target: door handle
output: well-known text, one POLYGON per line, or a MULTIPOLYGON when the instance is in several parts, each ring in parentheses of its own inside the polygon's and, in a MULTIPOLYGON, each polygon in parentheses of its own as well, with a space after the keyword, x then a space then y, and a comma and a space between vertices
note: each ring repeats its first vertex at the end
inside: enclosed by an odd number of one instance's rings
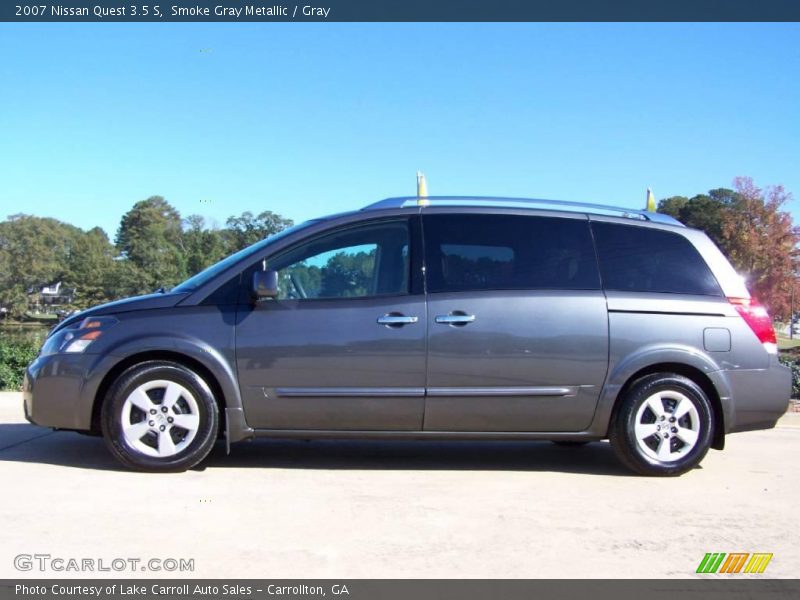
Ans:
POLYGON ((435 322, 439 324, 445 324, 455 326, 463 326, 476 320, 475 315, 468 314, 461 311, 454 311, 447 315, 439 315, 435 317, 435 322))
POLYGON ((384 315, 377 318, 377 323, 389 327, 401 327, 408 324, 413 324, 418 322, 418 316, 407 316, 396 313, 390 313, 385 315, 384 315))

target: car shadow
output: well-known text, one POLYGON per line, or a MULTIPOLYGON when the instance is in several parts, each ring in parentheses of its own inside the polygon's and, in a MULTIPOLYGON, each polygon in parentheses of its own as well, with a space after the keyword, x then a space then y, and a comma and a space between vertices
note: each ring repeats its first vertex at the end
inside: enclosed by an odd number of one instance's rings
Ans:
POLYGON ((224 447, 218 447, 200 468, 258 468, 372 470, 433 470, 514 471, 579 473, 601 475, 627 476, 629 472, 620 465, 614 456, 608 443, 598 442, 579 447, 564 447, 543 441, 437 441, 357 440, 317 440, 311 441, 258 439, 232 446, 230 456, 226 456, 224 447))
MULTIPOLYGON (((338 470, 453 470, 555 472, 612 476, 629 476, 629 472, 618 463, 608 443, 598 442, 578 447, 565 447, 542 441, 418 441, 374 440, 282 440, 262 438, 233 445, 228 456, 223 442, 217 444, 208 458, 194 470, 245 468, 317 469, 338 470)), ((102 439, 71 432, 55 432, 28 424, 0 424, 0 462, 38 463, 83 469, 111 471, 126 471, 108 452, 102 439)))
POLYGON ((5 462, 35 463, 95 470, 116 471, 126 470, 108 452, 101 438, 68 431, 55 431, 25 423, 1 423, 0 428, 0 463, 5 462))

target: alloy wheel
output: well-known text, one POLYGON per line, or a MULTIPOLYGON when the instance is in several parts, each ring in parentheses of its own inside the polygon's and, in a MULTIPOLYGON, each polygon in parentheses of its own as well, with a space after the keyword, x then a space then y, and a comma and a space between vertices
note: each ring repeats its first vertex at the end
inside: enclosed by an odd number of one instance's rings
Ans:
POLYGON ((697 445, 700 434, 700 416, 694 403, 683 393, 673 390, 655 392, 641 404, 636 414, 634 429, 635 438, 640 451, 647 457, 662 462, 673 462, 685 456, 697 445))
POLYGON ((173 381, 159 379, 146 382, 135 388, 125 399, 121 413, 121 425, 125 441, 130 447, 147 456, 163 458, 176 455, 189 446, 197 434, 200 424, 199 402, 187 388, 173 381))

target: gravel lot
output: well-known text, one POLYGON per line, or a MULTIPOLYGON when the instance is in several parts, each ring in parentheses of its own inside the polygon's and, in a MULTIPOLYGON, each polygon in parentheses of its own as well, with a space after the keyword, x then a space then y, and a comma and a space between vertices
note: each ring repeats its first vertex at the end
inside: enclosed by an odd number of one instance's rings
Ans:
MULTIPOLYGON (((228 458, 221 443, 203 468, 176 475, 137 474, 119 469, 100 439, 33 427, 24 421, 19 393, 0 393, 0 479, 3 491, 0 503, 0 577, 97 576, 91 573, 18 572, 13 565, 17 554, 47 553, 54 557, 103 559, 107 564, 116 558, 192 558, 196 577, 381 578, 695 577, 694 570, 706 552, 774 552, 765 577, 797 577, 800 546, 796 517, 800 488, 800 414, 787 414, 775 430, 732 435, 724 452, 711 451, 701 468, 676 479, 655 479, 632 476, 619 466, 606 442, 575 449, 545 443, 313 442, 264 440, 236 445, 228 458)), ((124 573, 128 576, 180 576, 176 573, 124 573)))

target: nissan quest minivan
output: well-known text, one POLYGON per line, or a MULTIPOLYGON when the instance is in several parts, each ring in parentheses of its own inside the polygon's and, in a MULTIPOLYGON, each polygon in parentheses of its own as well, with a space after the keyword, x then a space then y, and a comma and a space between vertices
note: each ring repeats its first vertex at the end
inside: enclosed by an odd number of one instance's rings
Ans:
POLYGON ((606 206, 537 200, 447 197, 387 199, 360 210, 309 221, 281 232, 219 262, 168 291, 100 305, 65 320, 53 329, 25 374, 24 407, 27 419, 41 426, 102 434, 112 454, 128 467, 145 471, 183 471, 203 461, 219 437, 228 444, 260 436, 276 438, 337 438, 547 440, 573 445, 608 439, 622 463, 641 475, 678 475, 698 465, 710 448, 722 449, 728 433, 771 428, 786 409, 791 386, 789 369, 779 364, 775 334, 766 310, 750 295, 742 279, 706 235, 662 214, 606 206))

